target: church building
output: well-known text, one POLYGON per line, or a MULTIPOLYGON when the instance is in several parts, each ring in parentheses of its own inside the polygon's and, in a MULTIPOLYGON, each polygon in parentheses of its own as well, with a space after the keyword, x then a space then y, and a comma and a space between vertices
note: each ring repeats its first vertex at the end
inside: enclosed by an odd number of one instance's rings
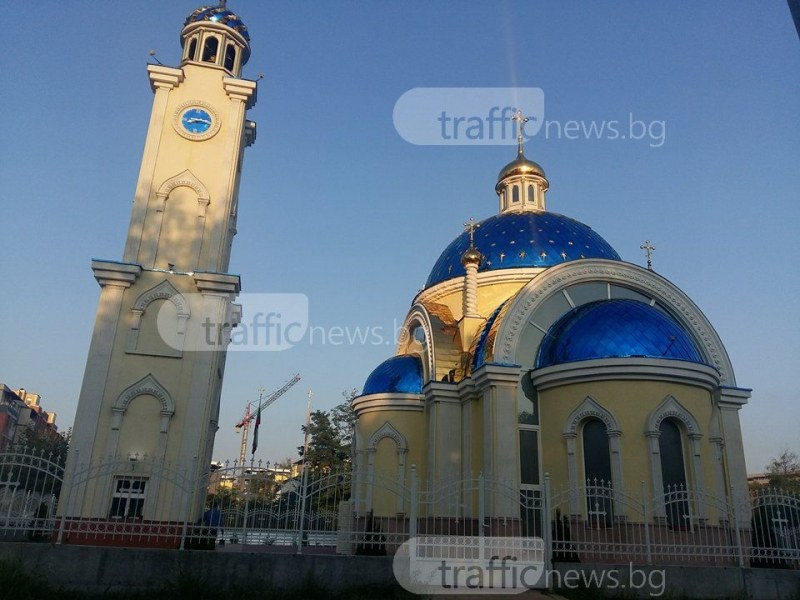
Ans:
MULTIPOLYGON (((639 495, 642 484, 649 497, 664 498, 666 490, 701 490, 725 499, 732 490, 737 505, 746 498, 747 484, 739 412, 751 393, 737 384, 727 352, 709 320, 684 292, 662 275, 623 260, 611 245, 587 225, 546 208, 549 182, 542 167, 525 156, 520 131, 516 158, 501 169, 495 185, 498 213, 477 223, 473 222, 447 246, 432 267, 424 288, 412 300, 395 355, 374 368, 353 404, 357 416, 354 494, 358 503, 377 516, 402 512, 401 502, 379 493, 378 478, 409 488, 412 464, 421 488, 432 491, 477 477, 541 497, 546 477, 552 489, 577 489, 588 484, 613 489, 596 512, 623 517, 622 493, 639 495)), ((487 514, 494 517, 520 509, 493 497, 487 487, 487 514)), ((653 517, 671 521, 686 518, 685 510, 677 512, 661 501, 653 517)), ((578 516, 592 509, 578 494, 571 495, 569 513, 578 516)), ((451 510, 454 517, 470 513, 470 498, 462 498, 451 510)), ((701 502, 696 510, 705 518, 712 509, 701 502)), ((518 130, 526 119, 517 112, 518 130)))

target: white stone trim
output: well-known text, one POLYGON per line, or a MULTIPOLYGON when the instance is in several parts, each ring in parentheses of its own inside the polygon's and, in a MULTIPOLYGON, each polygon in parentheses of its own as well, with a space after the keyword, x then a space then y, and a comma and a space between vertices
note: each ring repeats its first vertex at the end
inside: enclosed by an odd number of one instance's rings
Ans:
MULTIPOLYGON (((695 417, 672 396, 668 395, 648 416, 644 433, 648 439, 650 450, 651 473, 653 484, 653 492, 656 499, 655 512, 657 517, 666 518, 666 511, 663 501, 664 489, 659 440, 660 436, 660 425, 666 419, 674 419, 680 423, 681 436, 688 435, 691 452, 688 462, 686 456, 683 457, 687 480, 687 487, 702 491, 705 482, 703 474, 701 448, 702 431, 695 417)), ((708 509, 703 499, 704 495, 699 494, 699 517, 706 518, 708 513, 708 509)))
POLYGON ((409 334, 413 326, 417 324, 422 327, 426 337, 425 352, 423 363, 423 384, 428 381, 434 378, 435 370, 435 345, 431 320, 430 315, 425 306, 420 304, 413 305, 404 322, 401 335, 397 347, 397 355, 407 354, 408 347, 411 342, 409 334))
POLYGON ((692 414, 675 399, 673 395, 669 395, 649 414, 646 426, 645 433, 658 433, 661 422, 665 419, 670 417, 679 420, 685 428, 688 436, 702 436, 703 435, 698 422, 692 414))
POLYGON ((166 200, 174 189, 178 187, 189 187, 196 193, 199 205, 198 212, 198 217, 204 217, 206 212, 207 207, 210 202, 210 196, 208 191, 204 184, 188 169, 170 178, 163 182, 156 192, 156 211, 163 212, 166 200))
POLYGON ((531 371, 531 378, 536 387, 540 391, 568 384, 609 380, 632 380, 655 381, 696 385, 710 392, 717 388, 719 373, 711 366, 690 362, 666 359, 635 357, 584 360, 560 364, 531 371))
POLYGON ((162 426, 161 430, 165 431, 170 417, 175 413, 175 403, 168 391, 158 382, 152 374, 147 375, 125 389, 118 395, 112 407, 112 410, 119 413, 124 413, 133 399, 141 395, 151 395, 158 399, 161 405, 161 411, 162 417, 167 417, 167 420, 162 419, 162 426))
POLYGON ((424 411, 424 395, 417 394, 381 393, 379 394, 372 394, 358 397, 353 400, 352 405, 357 418, 364 414, 379 411, 424 411))
MULTIPOLYGON (((622 467, 621 437, 622 431, 618 421, 611 411, 602 406, 590 396, 586 396, 582 402, 572 411, 565 421, 562 433, 567 449, 568 475, 571 489, 580 489, 583 482, 579 481, 578 474, 579 468, 577 456, 577 438, 579 430, 582 430, 582 424, 589 419, 598 419, 605 425, 608 438, 612 485, 614 492, 614 517, 623 517, 625 506, 622 497, 624 486, 622 467)), ((570 509, 572 516, 581 514, 578 495, 572 494, 570 500, 570 509)))
POLYGON ((498 331, 495 344, 495 361, 509 363, 518 363, 517 348, 534 312, 551 296, 568 286, 584 282, 602 282, 624 286, 649 296, 671 311, 672 316, 692 335, 704 360, 715 367, 720 372, 720 381, 726 385, 735 386, 735 379, 731 362, 719 337, 706 317, 688 296, 668 280, 652 271, 625 262, 602 259, 584 259, 565 263, 550 268, 530 282, 516 295, 498 331))

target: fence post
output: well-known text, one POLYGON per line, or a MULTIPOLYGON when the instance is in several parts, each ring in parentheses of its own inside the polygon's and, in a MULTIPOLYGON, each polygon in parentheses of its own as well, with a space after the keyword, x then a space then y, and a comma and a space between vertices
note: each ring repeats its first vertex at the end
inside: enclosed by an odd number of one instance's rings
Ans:
POLYGON ((646 564, 651 566, 652 562, 651 546, 650 535, 650 525, 648 511, 648 505, 645 490, 645 483, 643 479, 640 484, 643 521, 646 555, 646 564))
POLYGON ((300 507, 298 526, 297 554, 302 554, 302 541, 304 530, 304 520, 306 504, 307 486, 307 465, 304 464, 301 479, 301 483, 299 509, 300 507))
MULTIPOLYGON (((181 550, 185 550, 185 540, 188 529, 188 523, 194 500, 195 489, 185 490, 188 502, 184 512, 184 520, 179 548, 181 550)), ((197 467, 198 457, 194 455, 192 463, 192 473, 197 473, 197 467)), ((156 465, 155 461, 151 467, 151 476, 156 465)), ((163 462, 162 464, 162 474, 163 472, 163 462)), ((177 484, 177 479, 175 483, 177 484)))
POLYGON ((479 520, 479 525, 478 529, 479 537, 479 560, 483 560, 485 556, 485 540, 484 533, 486 509, 485 504, 485 479, 481 471, 478 480, 478 492, 479 496, 478 500, 479 512, 478 516, 479 520))
MULTIPOLYGON (((247 545, 247 535, 249 515, 249 483, 247 477, 247 470, 245 467, 246 463, 242 461, 240 466, 241 470, 241 479, 245 501, 243 513, 242 533, 241 545, 247 545)), ((251 455, 250 468, 250 474, 252 477, 253 471, 253 459, 251 455)))
POLYGON ((417 519, 418 517, 418 485, 416 469, 416 465, 412 463, 410 475, 411 479, 410 494, 409 519, 409 557, 413 560, 416 556, 416 539, 418 527, 417 519))
POLYGON ((729 506, 729 518, 731 523, 734 528, 738 564, 741 568, 745 566, 744 556, 741 539, 741 534, 739 525, 739 521, 736 508, 734 504, 734 490, 732 484, 729 488, 728 508, 729 506))
POLYGON ((550 491, 550 481, 549 472, 545 472, 544 476, 543 507, 541 520, 542 524, 542 532, 544 540, 545 562, 545 574, 553 568, 552 560, 553 554, 553 543, 551 525, 551 517, 550 506, 551 502, 550 491))
MULTIPOLYGON (((74 455, 74 459, 71 464, 70 483, 68 489, 67 496, 63 504, 64 507, 59 524, 59 530, 56 542, 56 544, 62 544, 64 533, 66 520, 70 511, 74 491, 76 474, 79 470, 80 464, 79 460, 80 456, 80 450, 76 449, 74 455)), ((63 489, 63 481, 62 483, 62 491, 63 489)))

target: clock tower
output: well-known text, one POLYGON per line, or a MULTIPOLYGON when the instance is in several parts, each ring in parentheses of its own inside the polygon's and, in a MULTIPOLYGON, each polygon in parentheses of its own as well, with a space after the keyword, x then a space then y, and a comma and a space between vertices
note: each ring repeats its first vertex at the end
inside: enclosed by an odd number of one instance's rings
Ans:
POLYGON ((239 276, 228 273, 232 241, 236 231, 238 194, 244 149, 255 141, 256 127, 245 115, 256 100, 256 82, 241 78, 241 72, 250 55, 250 38, 244 23, 223 4, 197 9, 187 17, 181 34, 182 58, 179 67, 147 65, 154 98, 122 261, 92 260, 92 269, 101 289, 98 308, 79 401, 59 511, 62 516, 81 518, 108 518, 171 521, 197 518, 205 494, 193 493, 201 476, 209 467, 217 424, 228 337, 227 332, 238 320, 239 308, 233 301, 240 288, 239 276))

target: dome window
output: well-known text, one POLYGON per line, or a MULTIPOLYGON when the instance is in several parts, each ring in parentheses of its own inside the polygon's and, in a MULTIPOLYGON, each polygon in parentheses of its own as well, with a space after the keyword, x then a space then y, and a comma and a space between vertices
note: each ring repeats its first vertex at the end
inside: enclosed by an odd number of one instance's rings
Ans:
POLYGON ((520 190, 518 185, 514 185, 513 187, 513 191, 512 202, 517 204, 520 200, 520 190))
POLYGON ((233 73, 235 67, 236 59, 236 49, 233 43, 229 43, 226 47, 225 55, 224 68, 233 73))
POLYGON ((219 48, 219 40, 215 37, 211 36, 206 39, 203 51, 202 62, 217 63, 217 56, 219 48))
POLYGON ((535 203, 535 192, 534 187, 531 183, 531 185, 528 185, 528 202, 533 203, 535 203))

